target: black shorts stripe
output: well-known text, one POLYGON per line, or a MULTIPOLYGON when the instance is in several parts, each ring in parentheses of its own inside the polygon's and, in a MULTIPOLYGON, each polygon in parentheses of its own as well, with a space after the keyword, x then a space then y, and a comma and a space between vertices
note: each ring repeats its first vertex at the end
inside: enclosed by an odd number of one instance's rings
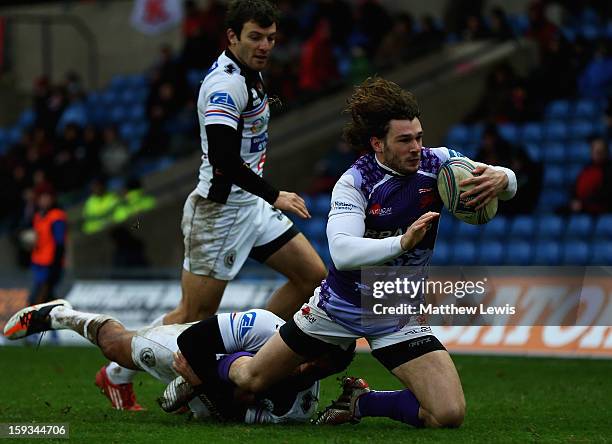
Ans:
POLYGON ((372 355, 390 371, 403 364, 431 352, 438 350, 447 350, 434 335, 429 335, 415 338, 385 347, 378 349, 372 351, 372 355))
POLYGON ((288 230, 275 239, 268 243, 257 247, 253 247, 250 252, 249 257, 254 259, 261 263, 263 263, 274 253, 287 243, 298 234, 300 233, 298 229, 294 226, 291 226, 288 230))
POLYGON ((316 358, 326 353, 336 350, 338 347, 334 345, 312 337, 303 332, 295 323, 293 319, 291 319, 279 328, 279 334, 288 347, 292 349, 298 355, 311 359, 316 358))

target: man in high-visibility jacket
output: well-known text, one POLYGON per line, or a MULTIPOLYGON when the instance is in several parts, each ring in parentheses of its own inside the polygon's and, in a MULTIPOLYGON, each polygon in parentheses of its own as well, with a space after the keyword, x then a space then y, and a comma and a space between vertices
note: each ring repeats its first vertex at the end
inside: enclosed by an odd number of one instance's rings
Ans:
POLYGON ((65 250, 67 237, 67 217, 65 211, 57 206, 54 192, 50 190, 42 190, 37 198, 37 210, 33 219, 33 229, 36 234, 36 240, 31 256, 31 266, 34 278, 34 283, 29 299, 29 304, 39 304, 56 298, 55 289, 63 274, 65 250))

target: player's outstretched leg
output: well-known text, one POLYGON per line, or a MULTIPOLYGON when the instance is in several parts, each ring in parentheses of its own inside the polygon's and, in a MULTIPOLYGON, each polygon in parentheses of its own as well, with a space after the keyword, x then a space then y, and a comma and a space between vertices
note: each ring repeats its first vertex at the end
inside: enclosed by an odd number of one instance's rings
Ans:
POLYGON ((62 299, 58 299, 49 302, 30 306, 20 310, 9 319, 4 328, 4 336, 12 340, 20 339, 29 336, 33 334, 51 330, 66 328, 57 325, 53 325, 50 315, 51 311, 56 308, 72 308, 68 302, 62 299))

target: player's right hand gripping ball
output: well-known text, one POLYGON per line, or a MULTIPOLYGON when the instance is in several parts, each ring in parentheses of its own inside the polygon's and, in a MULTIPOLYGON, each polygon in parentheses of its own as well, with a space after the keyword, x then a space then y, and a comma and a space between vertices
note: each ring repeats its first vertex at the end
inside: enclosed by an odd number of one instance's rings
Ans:
POLYGON ((437 183, 439 193, 445 206, 454 216, 463 221, 470 224, 477 225, 486 223, 494 217, 497 211, 498 205, 498 199, 494 198, 486 205, 477 211, 473 206, 466 205, 473 196, 461 200, 460 195, 474 187, 473 183, 465 186, 460 186, 459 183, 465 179, 473 177, 472 171, 477 165, 469 159, 462 157, 454 157, 449 159, 442 165, 438 174, 437 183))

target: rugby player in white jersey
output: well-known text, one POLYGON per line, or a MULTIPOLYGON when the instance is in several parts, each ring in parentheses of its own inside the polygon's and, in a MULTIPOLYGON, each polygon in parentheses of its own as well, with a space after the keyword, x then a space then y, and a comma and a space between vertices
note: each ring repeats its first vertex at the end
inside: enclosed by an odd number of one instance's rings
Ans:
MULTIPOLYGON (((303 199, 293 192, 279 191, 262 178, 268 140, 268 125, 270 114, 268 98, 260 71, 265 67, 275 42, 279 11, 266 0, 235 0, 229 3, 226 19, 228 46, 208 70, 200 88, 197 106, 203 155, 197 187, 187 198, 183 212, 184 258, 181 281, 182 299, 176 309, 154 321, 152 325, 190 322, 207 318, 217 311, 227 283, 235 277, 249 256, 286 276, 289 280, 271 296, 266 308, 284 319, 289 319, 298 307, 308 299, 326 275, 325 265, 307 240, 281 211, 287 211, 303 218, 310 217, 303 199)), ((124 396, 123 409, 138 410, 131 382, 134 373, 112 363, 101 369, 96 378, 103 385, 120 391, 124 396)))
MULTIPOLYGON (((423 133, 418 105, 414 96, 393 83, 380 78, 371 78, 356 88, 347 105, 347 111, 352 117, 344 132, 345 139, 356 148, 368 148, 372 151, 358 159, 338 181, 333 191, 327 233, 332 261, 328 276, 309 301, 254 356, 228 355, 219 362, 221 377, 235 383, 239 388, 253 392, 262 391, 294 369, 299 363, 315 358, 335 346, 345 347, 357 338, 364 337, 369 343, 373 354, 406 388, 398 391, 372 392, 361 378, 345 378, 341 397, 318 417, 317 423, 358 422, 362 417, 373 416, 389 417, 417 427, 458 427, 464 420, 465 401, 461 383, 451 357, 421 316, 400 316, 377 323, 364 323, 363 297, 370 298, 361 281, 360 267, 377 265, 426 267, 432 255, 442 203, 436 187, 437 174, 444 160, 461 154, 447 148, 426 148, 422 146, 423 133)), ((516 193, 516 177, 511 170, 479 164, 475 170, 477 176, 466 180, 464 184, 472 183, 476 186, 461 197, 472 196, 471 203, 478 208, 494 197, 509 199, 516 193)))
MULTIPOLYGON (((65 300, 56 300, 51 302, 27 307, 19 311, 9 319, 4 329, 4 335, 9 339, 19 339, 37 333, 51 330, 70 329, 99 347, 104 356, 129 369, 145 371, 158 380, 168 383, 178 376, 173 369, 173 359, 181 343, 188 343, 185 349, 192 360, 207 365, 217 371, 214 363, 218 357, 228 353, 243 352, 257 352, 285 321, 268 311, 260 309, 215 315, 199 323, 177 324, 149 327, 136 331, 127 330, 119 321, 107 315, 75 311, 65 300), (188 329, 190 334, 182 335, 188 329)), ((348 366, 353 356, 354 348, 347 353, 340 352, 294 370, 293 378, 256 398, 248 394, 237 392, 232 385, 221 381, 217 378, 209 379, 186 400, 197 418, 213 417, 222 420, 236 420, 251 423, 305 422, 310 419, 318 404, 319 379, 342 370, 348 366), (208 396, 212 396, 214 403, 209 401, 208 396)), ((121 397, 119 392, 111 389, 106 395, 120 405, 121 397)), ((167 411, 176 410, 167 408, 162 399, 160 405, 167 411)))

